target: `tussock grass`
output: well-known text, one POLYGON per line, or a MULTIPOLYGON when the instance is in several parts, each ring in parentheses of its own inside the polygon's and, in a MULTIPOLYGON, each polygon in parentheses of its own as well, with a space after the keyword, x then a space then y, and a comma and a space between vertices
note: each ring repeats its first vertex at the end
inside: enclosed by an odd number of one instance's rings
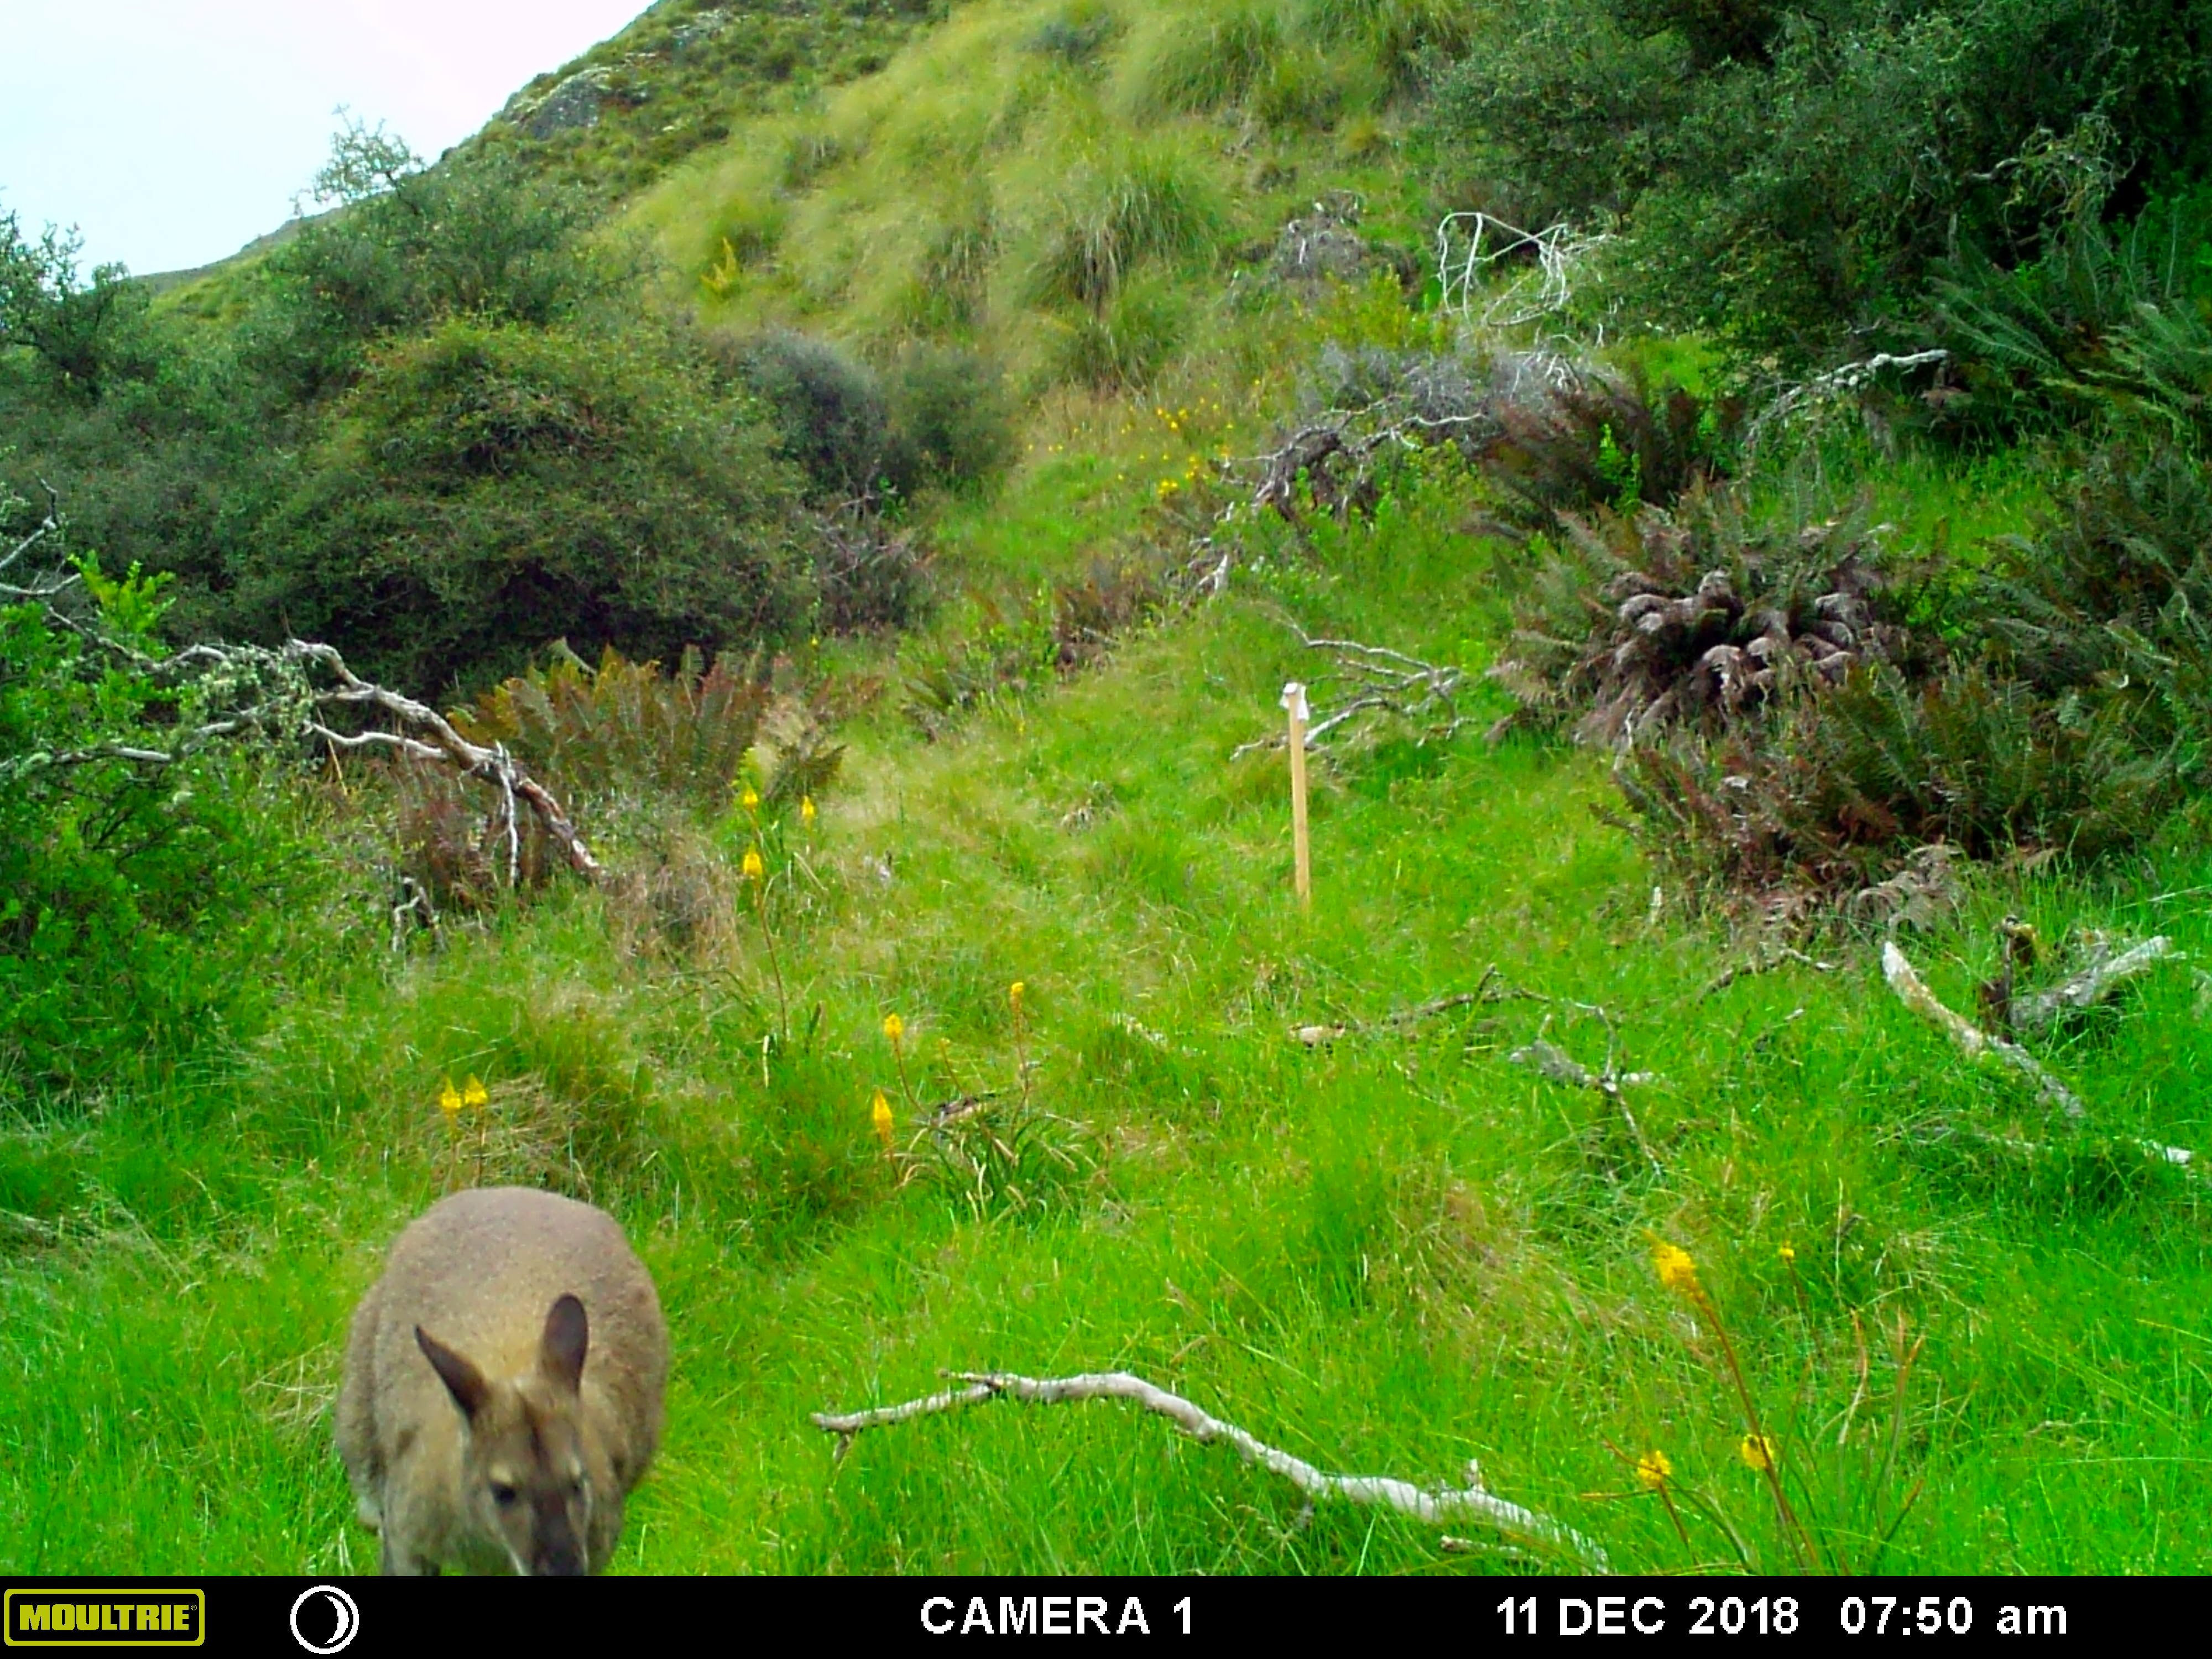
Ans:
POLYGON ((1324 185, 1350 185, 1370 198, 1370 221, 1389 234, 1407 201, 1407 182, 1388 169, 1395 54, 1420 34, 1257 0, 1185 7, 1122 0, 1079 3, 1000 0, 963 7, 874 74, 831 90, 807 108, 761 115, 673 170, 629 209, 628 222, 658 241, 675 276, 674 297, 735 333, 778 324, 831 332, 880 358, 915 338, 956 339, 986 349, 1032 392, 1056 384, 1146 384, 1182 341, 1161 336, 1231 256, 1268 243, 1282 220, 1324 185), (1106 314, 1125 279, 1157 265, 1174 303, 1158 295, 1118 324, 1106 314))
POLYGON ((1121 61, 1117 96, 1121 106, 1137 118, 1165 114, 1204 114, 1243 100, 1267 76, 1285 48, 1281 9, 1266 0, 1228 0, 1227 3, 1189 5, 1150 12, 1139 24, 1121 61))

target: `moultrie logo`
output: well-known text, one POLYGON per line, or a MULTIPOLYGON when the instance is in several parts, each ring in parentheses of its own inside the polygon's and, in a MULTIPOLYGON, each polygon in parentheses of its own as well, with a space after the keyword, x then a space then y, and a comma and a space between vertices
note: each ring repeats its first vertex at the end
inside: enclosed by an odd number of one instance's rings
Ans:
POLYGON ((197 1647, 205 1640, 205 1596, 201 1589, 175 1588, 82 1589, 65 1588, 9 1588, 4 1594, 4 1619, 0 1619, 0 1641, 9 1647, 197 1647))

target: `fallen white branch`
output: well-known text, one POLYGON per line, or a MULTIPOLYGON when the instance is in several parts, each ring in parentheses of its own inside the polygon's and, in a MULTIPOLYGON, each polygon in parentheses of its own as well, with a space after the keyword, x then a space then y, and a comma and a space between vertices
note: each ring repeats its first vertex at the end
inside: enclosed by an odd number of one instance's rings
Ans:
POLYGON ((2066 1012, 2084 1010, 2102 1000, 2124 981, 2148 970, 2162 961, 2183 959, 2169 938, 2160 934, 2116 955, 2107 954, 2108 947, 2100 949, 2092 961, 2072 975, 2045 990, 2015 998, 2011 1004, 2011 1019, 2016 1027, 2032 1031, 2049 1025, 2066 1012))
POLYGON ((1870 385, 1884 372, 1925 368, 1949 360, 1948 349, 1934 348, 1905 354, 1881 353, 1863 361, 1844 365, 1787 389, 1771 403, 1746 428, 1742 447, 1747 455, 1770 428, 1786 424, 1807 408, 1854 395, 1870 385))
POLYGON ((2033 1085, 2041 1097, 2077 1120, 2087 1115, 2082 1102, 2057 1078, 2019 1045, 1985 1032, 1941 1002, 1929 989, 1893 940, 1885 942, 1882 958, 1885 977, 1893 992, 1908 1008, 1947 1032, 1965 1055, 1978 1061, 1994 1060, 2017 1073, 2033 1085))
MULTIPOLYGON (((2059 1107, 2070 1118, 2080 1121, 2087 1115, 2082 1102, 2020 1045, 1987 1033, 1942 1004, 1925 985, 1893 940, 1884 943, 1883 961, 1885 977, 1902 1003, 1944 1030, 1971 1060, 2001 1063, 2032 1083, 2045 1103, 2059 1107)), ((2190 1149, 2136 1139, 2130 1143, 2153 1159, 2184 1168, 2191 1164, 2194 1155, 2190 1149)))
POLYGON ((1386 1507, 1431 1523, 1468 1516, 1571 1553, 1597 1572, 1610 1571, 1608 1559, 1597 1544, 1548 1516, 1495 1496, 1482 1484, 1478 1466, 1470 1462, 1466 1488, 1436 1491, 1389 1477, 1334 1475, 1213 1417, 1192 1402, 1125 1371, 1039 1380, 1005 1372, 951 1374, 963 1387, 897 1405, 847 1413, 815 1413, 815 1425, 837 1436, 840 1456, 860 1431, 1008 1396, 1041 1404, 1108 1398, 1128 1401, 1169 1419, 1180 1431, 1204 1443, 1225 1442, 1251 1462, 1289 1480, 1311 1501, 1338 1498, 1360 1504, 1386 1507))

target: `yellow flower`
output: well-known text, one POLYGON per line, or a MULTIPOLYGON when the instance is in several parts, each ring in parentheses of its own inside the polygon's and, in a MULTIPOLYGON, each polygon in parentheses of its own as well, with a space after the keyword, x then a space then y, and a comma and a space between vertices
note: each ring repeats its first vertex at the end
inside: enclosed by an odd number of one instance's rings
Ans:
POLYGON ((886 1097, 880 1089, 873 1096, 870 1112, 872 1126, 880 1142, 888 1149, 890 1144, 894 1128, 894 1117, 886 1097))
POLYGON ((449 1077, 443 1079, 437 1103, 440 1109, 450 1119, 459 1113, 462 1106, 462 1098, 449 1077))
POLYGON ((749 881, 757 881, 763 878, 765 872, 764 861, 758 848, 755 847, 748 849, 741 862, 741 873, 744 878, 749 881))
POLYGON ((1008 1000, 1011 1006, 1018 1010, 1023 1006, 1025 987, 1024 981, 1017 981, 1010 985, 1008 991, 1008 1000))
POLYGON ((1785 1243, 1779 1247, 1778 1254, 1781 1260, 1786 1266, 1793 1264, 1796 1257, 1796 1253, 1793 1246, 1785 1243))
POLYGON ((1653 1266, 1662 1285, 1669 1289, 1687 1294, 1696 1292, 1699 1288, 1694 1260, 1685 1249, 1664 1240, 1655 1241, 1652 1252, 1653 1266))
POLYGON ((902 1041, 904 1032, 904 1025, 902 1018, 896 1012, 885 1015, 882 1024, 882 1029, 886 1037, 896 1046, 902 1041))
POLYGON ((1747 1434, 1739 1445, 1739 1455, 1746 1465, 1754 1471, 1765 1472, 1773 1468, 1778 1449, 1775 1442, 1769 1437, 1759 1434, 1747 1434))
POLYGON ((749 784, 743 790, 739 798, 740 805, 749 811, 756 809, 760 805, 760 798, 757 791, 749 784))
POLYGON ((1672 1462, 1662 1450, 1653 1449, 1639 1457, 1635 1467, 1637 1480, 1648 1490, 1657 1491, 1663 1487, 1674 1472, 1672 1462))
POLYGON ((810 795, 803 795, 800 808, 800 815, 803 823, 811 828, 815 823, 817 817, 817 811, 810 795))
POLYGON ((471 1109, 482 1109, 488 1106, 489 1097, 485 1086, 476 1074, 471 1073, 466 1079, 461 1097, 462 1103, 471 1109))

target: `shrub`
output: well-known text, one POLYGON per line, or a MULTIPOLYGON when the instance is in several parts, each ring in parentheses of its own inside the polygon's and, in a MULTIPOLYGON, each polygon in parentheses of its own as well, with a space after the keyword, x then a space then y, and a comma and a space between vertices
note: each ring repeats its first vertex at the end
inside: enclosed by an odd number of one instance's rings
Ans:
POLYGON ((744 343, 735 353, 736 367, 744 383, 769 408, 785 453, 802 469, 817 498, 840 502, 871 499, 880 484, 890 441, 890 409, 874 374, 827 342, 788 331, 772 331, 744 343))
POLYGON ((1521 607, 1510 657, 1492 672, 1530 711, 1557 718, 1577 715, 1576 735, 1588 740, 1626 744, 1670 725, 1701 726, 1711 732, 1741 721, 1800 685, 1839 683, 1854 665, 1907 659, 1913 648, 1903 624, 1911 591, 1884 569, 1877 550, 1851 528, 1826 524, 1788 538, 1754 532, 1728 502, 1698 491, 1674 514, 1648 507, 1626 518, 1605 511, 1594 519, 1561 518, 1559 539, 1521 607))
POLYGON ((1680 386, 1655 390, 1639 366, 1627 380, 1601 373, 1583 373, 1532 398, 1498 400, 1493 406, 1500 433, 1483 451, 1487 474, 1544 519, 1559 513, 1583 511, 1601 505, 1631 512, 1642 502, 1663 507, 1723 477, 1741 425, 1741 406, 1732 398, 1707 403, 1680 386))
POLYGON ((2102 205, 2115 185, 2134 199, 2195 178, 2212 158, 2204 94, 2212 86, 2212 40, 2202 3, 2145 7, 2118 0, 2041 0, 2001 7, 1952 0, 1901 9, 1878 0, 1831 0, 1816 9, 1664 0, 1622 6, 1590 0, 1525 0, 1509 7, 1440 81, 1431 131, 1463 177, 1498 179, 1510 208, 1540 219, 1623 215, 1628 236, 1614 252, 1619 294, 1649 316, 1724 330, 1747 343, 1810 356, 1838 347, 1850 329, 1906 313, 1935 263, 1962 246, 1981 248, 2005 266, 2037 255, 2052 229, 2102 205))
POLYGON ((997 366, 979 353, 963 347, 915 343, 901 351, 885 376, 892 438, 887 469, 894 482, 907 492, 925 485, 959 489, 996 475, 1011 459, 1013 442, 1012 414, 997 366))
POLYGON ((1121 33, 1125 24, 1120 15, 1096 0, 1074 0, 1059 15, 1042 21, 1025 43, 1029 51, 1060 59, 1072 65, 1087 65, 1096 59, 1101 50, 1121 33))
POLYGON ((283 628, 337 644, 363 672, 426 690, 495 678, 557 637, 592 653, 611 645, 635 656, 674 655, 690 643, 714 650, 778 635, 805 613, 793 482, 747 402, 726 396, 667 339, 638 332, 612 337, 453 319, 426 337, 384 349, 306 459, 303 482, 266 528, 240 587, 241 617, 265 633, 283 628))
POLYGON ((727 808, 750 763, 758 767, 758 792, 770 811, 825 790, 837 770, 842 747, 832 745, 813 710, 776 695, 759 665, 724 655, 708 668, 696 652, 686 652, 672 674, 652 662, 629 662, 610 648, 595 668, 563 651, 549 665, 512 678, 453 716, 463 733, 481 744, 499 742, 553 782, 567 802, 663 801, 709 816, 727 808))
POLYGON ((198 717, 160 666, 161 582, 131 574, 110 581, 88 557, 78 561, 76 593, 89 599, 64 623, 35 600, 0 606, 0 1093, 19 1097, 98 1089, 131 1070, 160 1071, 190 1054, 252 1035, 276 981, 270 962, 284 933, 284 908, 306 898, 301 841, 283 796, 282 770, 264 754, 212 748, 187 752, 179 739, 198 717), (93 645, 94 635, 116 642, 112 651, 93 645))
POLYGON ((118 379, 146 372, 148 296, 119 264, 103 264, 81 278, 76 262, 82 241, 50 226, 36 242, 23 238, 15 214, 0 214, 0 353, 16 349, 31 354, 52 387, 65 395, 95 402, 118 379))
POLYGON ((2173 450, 2119 449, 2096 459, 2035 534, 2005 544, 1985 571, 1882 568, 1862 558, 1851 538, 1824 525, 1791 542, 1686 524, 1649 509, 1636 520, 1565 521, 1570 538, 1522 607, 1516 656, 1498 674, 1528 708, 1626 749, 1615 775, 1660 859, 1693 877, 1758 893, 1850 893, 1905 873, 1917 849, 1937 843, 1979 858, 2032 846, 2091 859, 2137 846, 2160 832, 2212 775, 2212 486, 2197 463, 2173 450))
POLYGON ((2212 229, 2212 201, 2198 197, 2158 204, 2124 228, 2083 217, 2064 226, 2039 258, 2008 270, 1972 248, 1939 269, 1933 284, 1932 316, 1936 341, 1952 353, 1958 387, 1938 398, 1943 425, 1996 434, 2080 418, 2117 388, 2132 387, 2172 412, 2187 414, 2195 390, 2173 385, 2167 364, 2178 355, 2186 360, 2206 273, 2198 252, 2212 229))
POLYGON ((2212 755, 2212 489, 2202 464, 2171 447, 2143 452, 2119 447, 2094 459, 2059 507, 2035 534, 2003 543, 1978 596, 1982 624, 2002 666, 2078 720, 2108 706, 2145 754, 2165 755, 2179 777, 2198 776, 2212 755))
POLYGON ((611 291, 617 274, 582 237, 588 210, 582 196, 547 180, 507 151, 468 150, 426 168, 397 139, 353 124, 335 138, 331 160, 317 179, 319 199, 337 204, 269 253, 243 333, 241 349, 259 375, 283 398, 311 398, 344 389, 367 368, 376 341, 453 318, 543 327, 574 316, 580 307, 611 291))
POLYGON ((812 539, 813 583, 817 595, 816 627, 823 633, 842 634, 912 625, 927 614, 933 598, 929 580, 930 555, 913 531, 892 528, 879 516, 855 514, 828 517, 816 527, 812 539))

